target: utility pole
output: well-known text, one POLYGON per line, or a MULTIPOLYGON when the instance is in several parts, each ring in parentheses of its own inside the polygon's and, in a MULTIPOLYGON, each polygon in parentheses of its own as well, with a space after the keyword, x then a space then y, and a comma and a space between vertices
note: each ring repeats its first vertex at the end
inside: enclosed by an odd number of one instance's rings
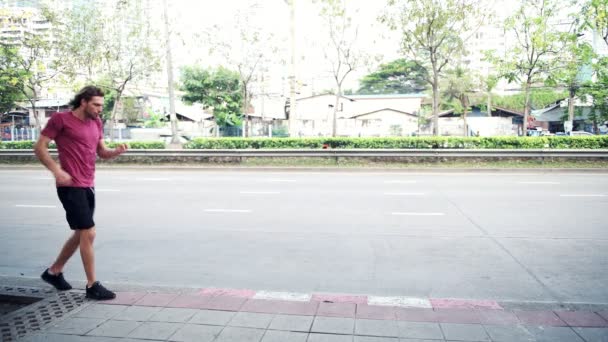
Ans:
POLYGON ((171 145, 180 145, 180 141, 178 135, 177 119, 175 109, 175 98, 173 86, 174 81, 173 78, 173 69, 171 49, 170 38, 169 22, 168 15, 168 9, 167 0, 163 0, 164 12, 165 29, 166 47, 166 64, 168 80, 169 103, 170 111, 171 128, 172 134, 171 145))
POLYGON ((296 108, 296 49, 295 22, 295 0, 285 0, 289 6, 290 14, 290 47, 291 53, 289 82, 290 80, 290 95, 289 118, 289 132, 290 136, 295 136, 295 131, 296 108))

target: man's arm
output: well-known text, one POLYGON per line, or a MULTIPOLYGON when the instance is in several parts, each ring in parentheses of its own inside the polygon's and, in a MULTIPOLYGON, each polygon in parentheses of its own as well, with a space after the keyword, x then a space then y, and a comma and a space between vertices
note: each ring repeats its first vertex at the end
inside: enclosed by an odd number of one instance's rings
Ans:
POLYGON ((35 146, 35 153, 37 157, 46 168, 50 170, 56 179, 57 185, 70 185, 72 180, 70 175, 62 169, 60 165, 52 159, 48 149, 49 144, 51 139, 41 134, 35 146))
POLYGON ((111 159, 116 157, 123 153, 127 151, 127 145, 125 144, 120 144, 115 147, 117 148, 111 149, 107 148, 102 138, 99 142, 97 149, 97 153, 101 159, 111 159))

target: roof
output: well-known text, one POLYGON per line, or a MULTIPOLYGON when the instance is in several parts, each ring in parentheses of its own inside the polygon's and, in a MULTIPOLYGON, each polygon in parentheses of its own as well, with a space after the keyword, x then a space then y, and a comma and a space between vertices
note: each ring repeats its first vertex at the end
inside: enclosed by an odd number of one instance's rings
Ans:
MULTIPOLYGON (((351 101, 364 100, 387 99, 396 99, 419 98, 424 98, 428 96, 425 94, 410 93, 412 94, 380 94, 358 95, 341 95, 340 97, 351 101)), ((301 98, 297 99, 298 101, 324 96, 330 96, 334 97, 336 95, 329 93, 319 94, 301 98)))
POLYGON ((515 115, 522 116, 525 114, 522 112, 517 111, 501 107, 495 106, 494 105, 494 109, 497 110, 502 111, 506 113, 515 115))
MULTIPOLYGON (((201 105, 197 104, 189 105, 184 104, 180 101, 176 101, 175 106, 176 114, 192 121, 197 122, 213 118, 213 114, 204 111, 201 105)), ((168 113, 164 116, 169 116, 170 114, 168 113)))
POLYGON ((417 116, 415 114, 406 112, 404 111, 397 110, 390 108, 383 108, 385 109, 381 109, 373 111, 360 114, 357 114, 350 117, 353 118, 354 118, 366 115, 377 113, 377 112, 388 111, 394 112, 406 115, 415 116, 417 116))
MULTIPOLYGON (((37 108, 45 108, 62 107, 69 106, 70 99, 43 99, 35 102, 36 109, 37 108)), ((32 108, 31 104, 28 101, 24 107, 27 108, 32 108)))
POLYGON ((438 113, 438 117, 441 117, 449 115, 454 114, 454 109, 449 109, 451 110, 448 110, 438 113))
POLYGON ((417 98, 424 98, 428 96, 426 94, 412 93, 410 94, 382 94, 360 95, 349 95, 349 98, 356 100, 371 99, 394 99, 417 98))
MULTIPOLYGON (((536 121, 543 122, 563 122, 568 114, 568 106, 563 107, 559 105, 555 105, 539 110, 535 110, 530 113, 535 119, 536 121)), ((577 106, 575 109, 575 113, 574 120, 582 120, 587 119, 591 112, 592 107, 586 106, 577 106), (577 115, 577 112, 580 112, 580 115, 577 115)))
MULTIPOLYGON (((296 101, 299 101, 306 100, 318 97, 328 96, 335 97, 335 94, 327 93, 323 94, 319 94, 301 98, 296 99, 296 101)), ((351 98, 343 95, 339 97, 342 98, 352 101, 355 101, 351 98)))

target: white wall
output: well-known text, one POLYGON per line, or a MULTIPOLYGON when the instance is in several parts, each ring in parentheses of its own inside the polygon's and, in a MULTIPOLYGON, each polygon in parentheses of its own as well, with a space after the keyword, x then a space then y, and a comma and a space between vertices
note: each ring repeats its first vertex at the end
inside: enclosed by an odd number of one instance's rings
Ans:
POLYGON ((517 125, 513 125, 512 118, 498 117, 471 117, 466 119, 470 130, 475 133, 479 132, 479 135, 484 137, 491 136, 513 136, 517 135, 517 125))

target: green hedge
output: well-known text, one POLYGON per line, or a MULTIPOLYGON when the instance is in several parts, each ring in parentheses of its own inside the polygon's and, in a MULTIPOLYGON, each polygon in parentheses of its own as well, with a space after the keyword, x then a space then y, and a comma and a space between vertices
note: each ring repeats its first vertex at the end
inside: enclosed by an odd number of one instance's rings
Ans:
MULTIPOLYGON (((154 141, 143 141, 145 142, 137 141, 126 142, 130 149, 164 149, 165 147, 164 142, 154 141)), ((0 149, 33 149, 35 141, 17 141, 15 142, 0 142, 0 149)), ((106 145, 111 148, 115 147, 120 142, 115 142, 111 143, 106 141, 106 145)), ((55 148, 55 144, 51 142, 50 148, 55 148)))
POLYGON ((460 148, 469 149, 541 149, 545 148, 566 149, 591 149, 608 148, 608 136, 587 136, 565 137, 550 136, 549 137, 420 137, 370 138, 199 138, 191 141, 183 146, 187 149, 245 149, 302 148, 319 149, 326 145, 331 148, 400 149, 456 149, 460 148))
MULTIPOLYGON (((126 142, 126 143, 130 149, 165 149, 165 145, 164 142, 158 141, 133 141, 129 142, 126 142)), ((113 148, 121 142, 115 142, 111 143, 106 141, 106 145, 111 148, 113 148)))
MULTIPOLYGON (((608 148, 608 135, 602 136, 587 136, 565 137, 561 136, 539 137, 407 137, 381 138, 197 138, 184 145, 186 149, 320 149, 325 145, 331 148, 400 149, 456 149, 460 148, 471 149, 541 149, 545 148, 562 149, 593 149, 608 148)), ((164 143, 155 141, 147 142, 132 141, 127 143, 131 149, 165 149, 164 143)), ((18 142, 0 142, 0 149, 33 149, 34 141, 20 141, 18 142)), ((108 147, 114 147, 118 142, 111 143, 107 142, 108 147)))
POLYGON ((0 142, 0 149, 33 149, 34 147, 34 141, 17 141, 13 142, 0 142))

